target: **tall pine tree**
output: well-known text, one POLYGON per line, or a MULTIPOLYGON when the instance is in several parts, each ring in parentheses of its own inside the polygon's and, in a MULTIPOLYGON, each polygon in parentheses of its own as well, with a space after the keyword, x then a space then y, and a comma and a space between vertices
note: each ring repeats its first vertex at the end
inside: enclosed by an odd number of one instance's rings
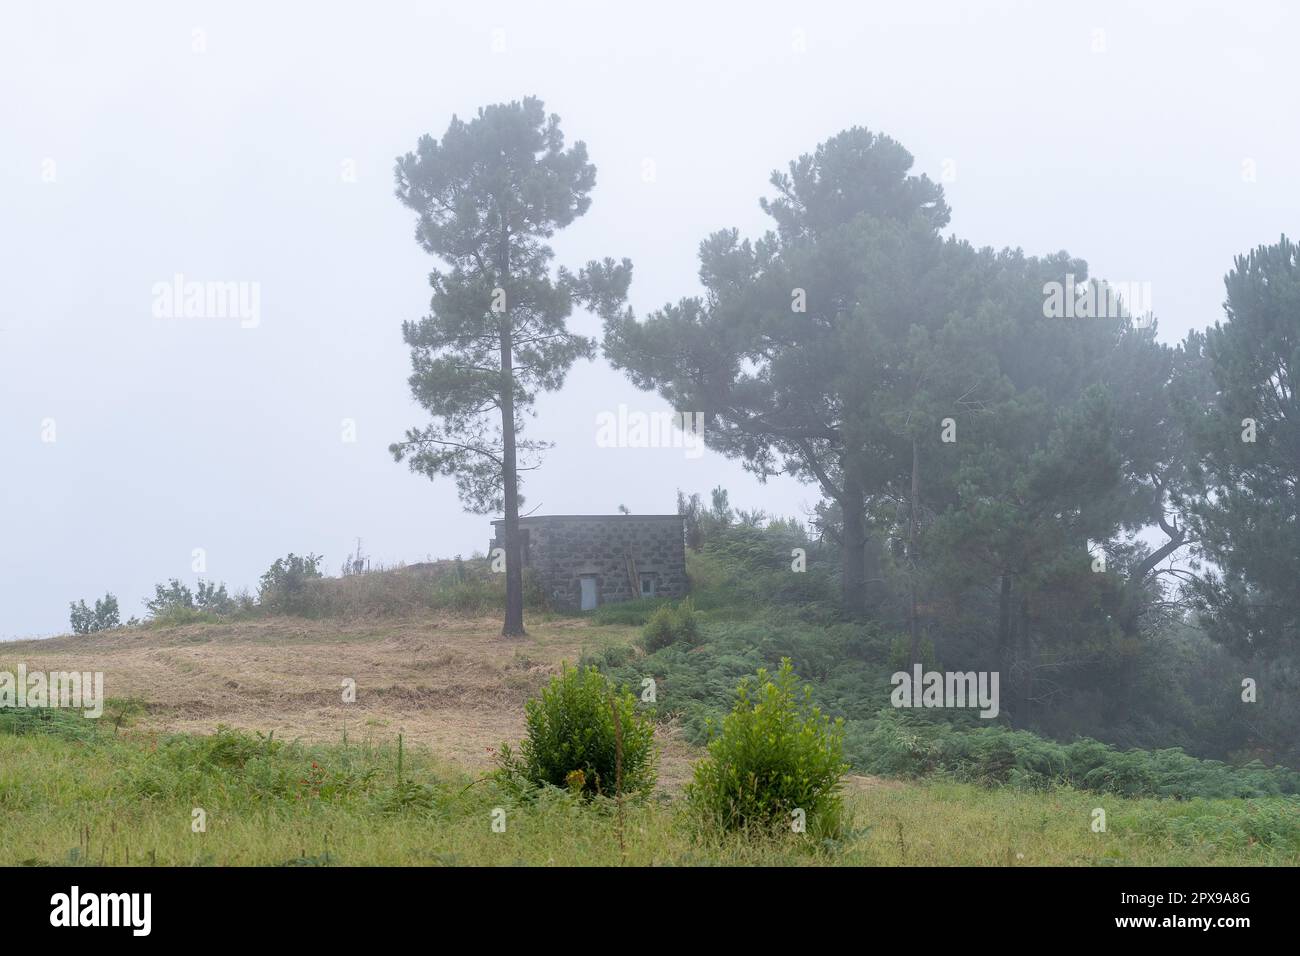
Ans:
POLYGON ((454 477, 464 506, 473 513, 502 513, 507 595, 503 636, 524 635, 521 538, 519 532, 520 472, 535 468, 547 443, 519 438, 524 418, 539 391, 559 389, 575 360, 593 355, 595 342, 567 331, 566 320, 578 301, 610 320, 623 305, 631 276, 630 260, 591 262, 576 275, 562 267, 552 276, 553 251, 545 240, 588 210, 596 172, 581 140, 566 150, 558 116, 546 114, 539 98, 484 107, 469 123, 454 117, 441 141, 423 135, 414 151, 396 160, 396 196, 417 214, 416 240, 449 268, 429 275, 433 293, 429 316, 403 323, 403 336, 412 353, 412 395, 434 418, 430 425, 409 429, 403 441, 389 446, 395 458, 428 477, 454 477))
POLYGON ((1217 323, 1203 335, 1190 336, 1184 348, 1207 361, 1216 390, 1206 405, 1189 411, 1195 454, 1192 464, 1193 488, 1184 501, 1200 555, 1214 565, 1195 582, 1196 597, 1209 619, 1211 635, 1246 652, 1275 648, 1294 650, 1300 637, 1300 393, 1300 249, 1284 235, 1279 242, 1238 257, 1226 280, 1226 322, 1217 323))
POLYGON ((913 157, 893 139, 857 127, 844 131, 771 176, 776 195, 760 202, 777 227, 756 241, 742 240, 735 229, 717 231, 700 245, 700 273, 706 296, 685 298, 638 322, 624 315, 606 323, 605 355, 640 387, 657 390, 679 410, 705 414, 705 444, 738 459, 761 479, 784 472, 818 484, 842 516, 842 601, 848 611, 863 611, 866 601, 867 498, 871 492, 911 467, 911 442, 881 420, 882 403, 902 373, 889 362, 906 339, 910 325, 943 310, 948 288, 928 279, 941 260, 944 244, 938 234, 950 215, 940 187, 924 176, 909 175, 913 157))

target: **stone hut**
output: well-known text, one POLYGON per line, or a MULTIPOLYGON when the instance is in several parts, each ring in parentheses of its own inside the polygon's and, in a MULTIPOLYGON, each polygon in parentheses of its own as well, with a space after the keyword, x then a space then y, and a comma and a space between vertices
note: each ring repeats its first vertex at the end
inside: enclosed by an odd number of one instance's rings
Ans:
MULTIPOLYGON (((531 570, 550 601, 557 607, 587 610, 605 604, 643 597, 685 597, 688 587, 685 566, 684 521, 680 515, 617 515, 562 515, 521 517, 519 521, 524 568, 531 570)), ((488 551, 504 545, 503 521, 492 521, 494 535, 488 551)))

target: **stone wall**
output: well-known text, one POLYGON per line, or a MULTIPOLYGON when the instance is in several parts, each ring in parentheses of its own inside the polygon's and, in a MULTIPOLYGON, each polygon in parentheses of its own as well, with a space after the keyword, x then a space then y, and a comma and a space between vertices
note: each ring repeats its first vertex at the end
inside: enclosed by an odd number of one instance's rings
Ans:
MULTIPOLYGON (((638 576, 654 575, 656 596, 678 599, 687 594, 683 519, 677 515, 600 515, 592 516, 533 516, 519 519, 527 544, 524 559, 554 607, 573 608, 580 607, 580 579, 589 575, 597 581, 597 605, 639 598, 627 576, 626 555, 632 556, 638 576)), ((501 521, 494 521, 493 547, 502 546, 501 521)))

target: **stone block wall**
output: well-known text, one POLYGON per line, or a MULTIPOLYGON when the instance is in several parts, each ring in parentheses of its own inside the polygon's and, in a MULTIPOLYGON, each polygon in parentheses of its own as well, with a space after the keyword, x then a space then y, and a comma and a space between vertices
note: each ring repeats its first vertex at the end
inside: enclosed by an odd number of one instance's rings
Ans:
MULTIPOLYGON (((677 515, 593 515, 589 516, 532 516, 520 519, 520 532, 526 532, 525 568, 530 568, 549 599, 555 607, 578 608, 581 600, 581 578, 591 576, 597 581, 597 606, 641 597, 627 577, 626 555, 633 557, 638 576, 654 575, 656 596, 678 599, 688 594, 683 519, 677 515)), ((500 521, 494 521, 493 548, 503 545, 500 521)))

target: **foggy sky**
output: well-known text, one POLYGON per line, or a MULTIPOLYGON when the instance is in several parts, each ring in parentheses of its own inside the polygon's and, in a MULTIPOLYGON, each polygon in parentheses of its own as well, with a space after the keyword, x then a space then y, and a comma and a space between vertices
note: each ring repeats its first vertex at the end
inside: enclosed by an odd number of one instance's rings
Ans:
MULTIPOLYGON (((414 216, 393 198, 393 158, 485 104, 536 94, 560 117, 569 142, 582 138, 599 173, 590 212, 555 238, 558 265, 628 255, 636 266, 630 299, 638 315, 698 290, 696 246, 711 230, 734 226, 753 236, 769 226, 757 204, 771 171, 849 125, 862 125, 898 138, 948 194, 952 232, 977 244, 1082 256, 1097 277, 1150 283, 1163 341, 1222 318, 1223 278, 1235 255, 1298 230, 1296 16, 1284 3, 1025 4, 871 3, 616 4, 51 3, 7 0, 0 16, 0 638, 66 632, 69 600, 117 594, 124 619, 167 577, 193 582, 191 551, 206 550, 208 578, 248 589, 277 555, 318 551, 334 574, 359 535, 376 562, 417 561, 485 549, 491 517, 464 513, 450 481, 432 483, 392 461, 386 446, 426 418, 408 394, 409 359, 399 325, 428 311, 430 258, 413 241, 414 216), (261 320, 155 318, 153 287, 179 273, 192 280, 257 283, 261 320), (342 441, 343 419, 355 421, 356 442, 342 441)), ((542 396, 527 436, 557 443, 524 489, 537 513, 673 512, 676 492, 729 487, 733 504, 801 517, 820 499, 816 488, 785 479, 761 486, 734 461, 672 449, 598 449, 594 419, 600 411, 667 409, 600 360, 576 365, 561 393, 542 396)), ((571 328, 598 335, 595 318, 575 313, 571 328)))

